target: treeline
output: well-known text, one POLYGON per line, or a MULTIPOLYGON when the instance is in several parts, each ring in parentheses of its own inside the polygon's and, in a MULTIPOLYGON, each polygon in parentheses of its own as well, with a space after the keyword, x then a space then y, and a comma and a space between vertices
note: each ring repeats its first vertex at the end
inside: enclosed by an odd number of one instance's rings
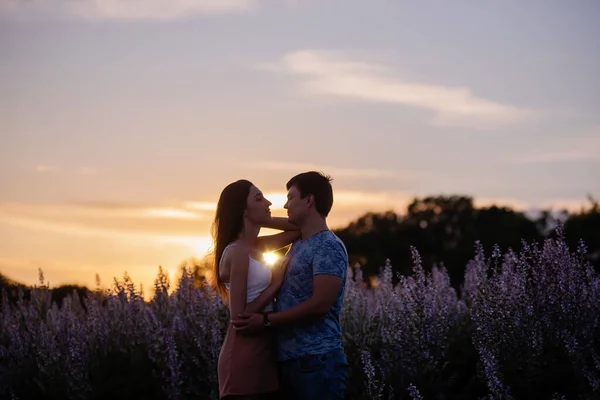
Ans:
MULTIPOLYGON (((19 297, 20 290, 23 294, 22 300, 29 301, 31 295, 32 287, 12 280, 0 273, 0 295, 5 291, 8 299, 13 303, 15 303, 19 297)), ((93 291, 85 286, 79 285, 68 284, 55 287, 54 286, 50 292, 50 299, 51 303, 55 303, 60 307, 65 297, 72 296, 75 291, 81 300, 93 291)), ((41 269, 39 278, 40 284, 46 284, 41 269)), ((0 306, 4 300, 0 297, 0 306)))
POLYGON ((600 268, 600 209, 597 201, 590 197, 590 206, 575 213, 565 211, 553 212, 549 210, 541 211, 535 216, 530 216, 510 208, 496 205, 481 208, 475 207, 473 198, 466 196, 433 196, 414 199, 408 206, 405 213, 401 214, 391 211, 380 213, 369 212, 336 233, 346 244, 351 264, 360 263, 366 281, 377 274, 388 258, 394 269, 394 274, 410 275, 412 271, 411 246, 415 246, 421 255, 424 267, 429 270, 434 265, 447 267, 453 286, 458 288, 462 283, 466 266, 472 257, 477 240, 488 253, 496 244, 503 253, 509 249, 520 252, 523 242, 540 242, 554 233, 557 224, 563 223, 566 242, 574 250, 582 239, 588 247, 588 259, 598 272, 600 268))

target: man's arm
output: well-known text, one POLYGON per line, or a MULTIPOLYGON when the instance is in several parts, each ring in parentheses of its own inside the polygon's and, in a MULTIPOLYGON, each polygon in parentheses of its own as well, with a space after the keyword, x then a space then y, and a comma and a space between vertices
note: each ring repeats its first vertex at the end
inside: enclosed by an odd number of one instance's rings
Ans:
MULTIPOLYGON (((280 326, 297 323, 322 316, 328 312, 335 302, 342 285, 342 280, 348 267, 346 258, 342 250, 328 242, 316 252, 313 261, 313 292, 311 298, 287 310, 269 314, 269 320, 273 326, 280 326)), ((263 324, 262 314, 239 314, 232 322, 235 329, 242 331, 260 329, 263 324)))
MULTIPOLYGON (((308 320, 319 317, 327 313, 334 303, 341 288, 342 280, 340 276, 325 274, 320 274, 313 277, 313 295, 307 300, 287 310, 269 314, 269 320, 272 326, 280 326, 299 323, 308 320)), ((263 314, 243 312, 245 313, 238 313, 231 321, 234 328, 239 331, 252 331, 263 328, 263 314)))
POLYGON ((325 274, 320 274, 313 277, 313 295, 307 300, 287 310, 275 313, 269 315, 269 320, 273 326, 279 326, 297 323, 310 319, 325 315, 332 307, 341 289, 342 283, 341 277, 335 275, 325 274))

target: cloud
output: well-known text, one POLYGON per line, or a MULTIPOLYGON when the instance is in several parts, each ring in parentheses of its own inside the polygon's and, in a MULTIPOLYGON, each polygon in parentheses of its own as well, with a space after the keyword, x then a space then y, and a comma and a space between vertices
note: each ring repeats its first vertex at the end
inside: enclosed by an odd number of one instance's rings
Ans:
MULTIPOLYGON (((82 167, 73 169, 66 171, 62 171, 83 176, 94 176, 99 174, 99 170, 97 168, 89 167, 82 167)), ((34 166, 34 170, 38 173, 43 174, 47 173, 56 172, 60 170, 58 167, 52 165, 42 164, 34 166)))
POLYGON ((101 203, 95 204, 36 204, 0 203, 0 222, 21 226, 36 230, 52 231, 65 234, 116 237, 194 236, 210 225, 212 215, 179 207, 163 206, 119 206, 115 204, 102 205, 101 203))
POLYGON ((215 211, 216 209, 217 203, 213 202, 207 202, 191 201, 189 202, 185 202, 183 205, 184 208, 195 210, 204 211, 215 211))
MULTIPOLYGON (((206 220, 208 215, 197 210, 189 210, 182 207, 159 205, 139 205, 112 203, 79 203, 80 206, 67 206, 69 215, 123 218, 142 219, 162 219, 185 220, 193 221, 206 220)), ((58 210, 57 206, 49 210, 58 210)))
POLYGON ((36 15, 53 16, 62 16, 98 20, 114 19, 119 20, 169 20, 198 15, 210 15, 247 12, 253 10, 257 4, 257 0, 2 0, 0 4, 0 16, 25 17, 36 15))
MULTIPOLYGON (((73 172, 79 175, 88 176, 96 175, 99 173, 98 169, 90 167, 81 167, 68 172, 73 172)), ((56 166, 45 164, 39 164, 34 167, 34 170, 39 173, 47 173, 54 172, 60 169, 56 166)))
POLYGON ((49 165, 45 165, 41 164, 35 167, 35 171, 39 173, 46 173, 50 172, 58 170, 57 169, 57 167, 49 165))
POLYGON ((249 165, 249 168, 267 169, 271 170, 286 171, 296 171, 296 172, 312 170, 317 171, 321 171, 334 177, 374 178, 400 178, 407 179, 415 177, 415 173, 403 171, 366 168, 347 168, 324 165, 319 165, 308 163, 278 162, 280 161, 266 161, 249 165))
POLYGON ((516 163, 525 164, 541 164, 565 162, 586 160, 600 157, 597 153, 595 154, 590 151, 580 150, 581 151, 573 150, 566 150, 560 151, 554 151, 542 152, 519 156, 515 160, 516 163))
POLYGON ((509 207, 516 211, 527 212, 543 210, 566 210, 572 213, 576 213, 589 207, 589 202, 585 199, 561 198, 548 199, 541 202, 532 202, 516 198, 489 198, 482 197, 474 199, 474 205, 479 208, 495 205, 499 207, 509 207))
POLYGON ((600 160, 600 127, 588 133, 579 136, 571 135, 566 135, 566 138, 561 138, 552 142, 547 142, 541 143, 539 147, 531 149, 526 153, 517 154, 509 160, 516 164, 547 164, 577 161, 600 160))
POLYGON ((413 81, 403 78, 389 67, 352 60, 342 53, 311 50, 301 50, 285 54, 276 64, 264 64, 259 67, 267 70, 286 73, 301 79, 301 87, 305 94, 333 96, 371 102, 397 104, 429 111, 434 113, 433 123, 437 125, 466 126, 482 127, 494 125, 520 122, 533 116, 533 112, 511 105, 503 104, 477 96, 467 87, 459 87, 436 85, 413 81))

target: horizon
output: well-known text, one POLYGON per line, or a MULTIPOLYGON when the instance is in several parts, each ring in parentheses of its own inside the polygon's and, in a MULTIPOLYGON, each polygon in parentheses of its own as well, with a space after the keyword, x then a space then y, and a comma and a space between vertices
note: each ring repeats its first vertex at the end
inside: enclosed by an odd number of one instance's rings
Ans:
MULTIPOLYGON (((161 265, 156 265, 154 278, 158 277, 160 267, 169 277, 172 291, 177 284, 176 279, 180 278, 181 268, 185 265, 189 268, 193 262, 203 262, 213 249, 212 244, 212 238, 208 236, 202 237, 191 237, 181 238, 195 253, 186 258, 180 260, 177 266, 172 267, 161 265)), ((515 212, 523 213, 528 219, 534 219, 542 211, 550 211, 557 217, 567 210, 570 214, 586 211, 587 207, 576 209, 563 208, 558 210, 537 208, 531 209, 519 209, 507 204, 492 202, 479 202, 473 198, 473 205, 475 209, 484 209, 490 207, 508 208, 515 212)), ((64 280, 58 285, 44 279, 44 284, 48 284, 51 289, 67 285, 82 286, 93 291, 98 285, 80 282, 64 280)), ((343 229, 359 218, 370 212, 381 213, 389 211, 394 212, 400 216, 407 215, 406 212, 398 211, 394 209, 382 209, 378 211, 367 211, 344 224, 332 226, 328 224, 332 230, 343 229)), ((153 293, 153 285, 147 286, 148 282, 137 281, 134 277, 130 276, 136 287, 142 290, 147 301, 153 293)), ((284 195, 278 196, 271 196, 274 200, 271 210, 284 211, 282 204, 284 195), (279 198, 280 203, 276 203, 279 198)), ((99 288, 105 290, 113 286, 115 278, 120 281, 128 271, 122 271, 121 275, 111 277, 109 286, 101 282, 99 288)), ((14 284, 24 284, 28 286, 33 286, 39 283, 39 278, 35 280, 35 284, 17 281, 6 275, 0 269, 0 276, 6 278, 14 284)), ((267 265, 272 263, 278 258, 272 252, 268 252, 264 254, 267 265)), ((259 236, 276 233, 279 231, 267 228, 262 228, 259 236)), ((591 201, 597 200, 589 197, 587 205, 592 206, 591 201)), ((207 209, 209 204, 201 204, 202 209, 207 209)), ((460 196, 458 193, 448 196, 460 196)), ((179 215, 172 210, 173 215, 179 215)), ((409 204, 408 199, 405 207, 409 204)), ((45 271, 41 271, 45 276, 45 271)), ((194 208, 193 204, 189 207, 194 208)))
POLYGON ((219 193, 228 183, 243 178, 253 181, 272 202, 273 216, 284 216, 285 181, 305 170, 320 170, 333 177, 335 201, 329 223, 339 229, 367 212, 393 211, 402 214, 411 199, 440 195, 472 196, 477 207, 494 204, 524 212, 567 209, 573 213, 590 204, 586 196, 600 197, 600 85, 597 74, 600 69, 600 4, 582 1, 575 6, 554 1, 523 3, 515 0, 475 6, 468 1, 398 4, 333 0, 324 3, 283 0, 179 1, 130 2, 49 0, 0 4, 0 87, 5 94, 0 101, 0 229, 0 273, 20 283, 36 284, 40 267, 53 285, 73 283, 94 287, 97 272, 104 285, 127 271, 135 283, 150 289, 160 264, 172 276, 182 261, 203 253, 210 245, 210 225, 219 193))

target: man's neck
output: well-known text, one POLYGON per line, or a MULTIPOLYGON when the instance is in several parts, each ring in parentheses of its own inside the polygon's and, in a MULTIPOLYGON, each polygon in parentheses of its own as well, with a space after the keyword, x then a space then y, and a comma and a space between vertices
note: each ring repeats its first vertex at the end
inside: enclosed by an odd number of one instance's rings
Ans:
POLYGON ((305 225, 301 229, 301 233, 303 241, 304 240, 318 233, 329 229, 325 219, 319 216, 311 219, 307 221, 305 225))

